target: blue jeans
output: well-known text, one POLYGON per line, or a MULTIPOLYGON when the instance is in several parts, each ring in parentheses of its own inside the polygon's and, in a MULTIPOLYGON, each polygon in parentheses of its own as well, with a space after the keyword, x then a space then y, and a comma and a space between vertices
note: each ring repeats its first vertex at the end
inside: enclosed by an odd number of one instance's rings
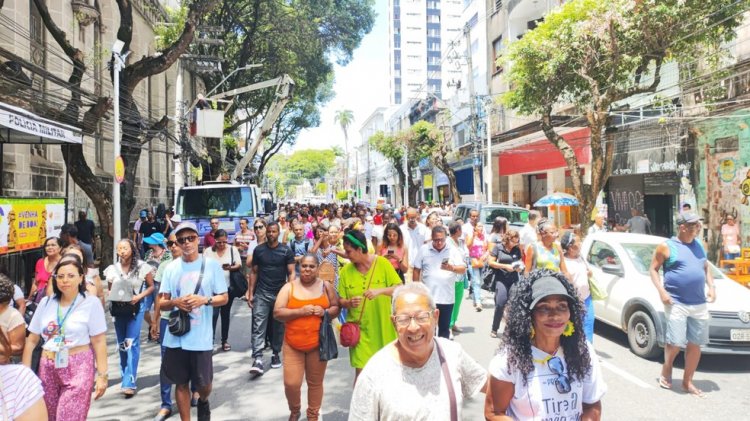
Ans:
POLYGON ((593 299, 589 294, 589 297, 584 301, 584 305, 586 312, 585 316, 583 320, 583 328, 587 341, 593 344, 595 315, 594 312, 593 299))
POLYGON ((475 305, 481 304, 481 295, 482 273, 482 268, 470 268, 471 272, 470 281, 471 281, 473 301, 475 305))
MULTIPOLYGON (((172 410, 171 390, 172 384, 168 381, 164 375, 160 373, 160 382, 161 406, 162 409, 167 409, 172 410)), ((160 325, 160 329, 159 342, 161 346, 161 356, 163 359, 165 351, 165 347, 161 345, 167 329, 168 329, 168 320, 161 318, 159 320, 160 325)))
POLYGON ((146 307, 141 301, 140 309, 134 318, 118 317, 114 319, 114 324, 119 353, 122 379, 121 387, 124 389, 136 389, 137 372, 140 355, 140 333, 146 307))

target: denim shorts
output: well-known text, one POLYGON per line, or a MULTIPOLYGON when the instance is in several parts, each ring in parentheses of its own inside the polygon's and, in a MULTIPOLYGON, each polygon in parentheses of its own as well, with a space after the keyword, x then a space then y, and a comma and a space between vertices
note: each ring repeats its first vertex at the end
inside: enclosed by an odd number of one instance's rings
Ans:
POLYGON ((709 323, 709 312, 706 304, 690 305, 678 303, 665 306, 667 320, 666 337, 666 343, 677 346, 682 347, 686 346, 688 342, 692 344, 700 345, 704 345, 708 343, 709 323))

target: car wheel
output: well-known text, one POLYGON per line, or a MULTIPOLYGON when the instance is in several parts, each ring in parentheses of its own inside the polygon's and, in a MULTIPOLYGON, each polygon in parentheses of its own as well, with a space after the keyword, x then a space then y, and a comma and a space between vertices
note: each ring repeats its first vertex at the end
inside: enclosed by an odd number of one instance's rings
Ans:
POLYGON ((628 322, 628 331, 627 329, 628 340, 631 350, 638 356, 649 359, 653 358, 660 354, 660 349, 657 342, 656 331, 654 323, 651 317, 646 312, 638 310, 632 314, 628 322))

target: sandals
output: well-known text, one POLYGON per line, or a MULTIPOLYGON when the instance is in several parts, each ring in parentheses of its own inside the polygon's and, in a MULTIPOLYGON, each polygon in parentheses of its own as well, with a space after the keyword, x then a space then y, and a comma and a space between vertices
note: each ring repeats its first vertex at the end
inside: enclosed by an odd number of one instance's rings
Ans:
POLYGON ((672 386, 671 380, 663 376, 660 376, 658 380, 659 386, 663 389, 671 390, 672 386))
POLYGON ((498 336, 497 337, 497 332, 495 331, 491 331, 490 336, 492 338, 497 338, 498 336))
POLYGON ((222 345, 222 350, 226 352, 231 351, 232 348, 231 347, 227 342, 224 342, 222 345))
POLYGON ((689 394, 694 397, 705 399, 707 396, 704 392, 696 387, 691 385, 691 387, 687 388, 683 387, 683 391, 688 394, 689 394))
POLYGON ((129 399, 136 395, 136 389, 128 388, 122 390, 122 393, 126 399, 129 399))

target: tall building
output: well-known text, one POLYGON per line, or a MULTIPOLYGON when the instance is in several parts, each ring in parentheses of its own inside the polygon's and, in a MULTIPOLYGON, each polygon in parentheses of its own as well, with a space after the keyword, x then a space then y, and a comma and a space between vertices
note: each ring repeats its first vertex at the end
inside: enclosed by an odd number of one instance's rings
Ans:
POLYGON ((390 99, 392 104, 401 104, 412 98, 424 98, 429 92, 441 99, 449 92, 447 84, 461 79, 461 67, 449 65, 446 59, 454 44, 461 40, 463 24, 461 17, 464 6, 463 0, 389 0, 388 16, 389 28, 389 49, 390 99))

